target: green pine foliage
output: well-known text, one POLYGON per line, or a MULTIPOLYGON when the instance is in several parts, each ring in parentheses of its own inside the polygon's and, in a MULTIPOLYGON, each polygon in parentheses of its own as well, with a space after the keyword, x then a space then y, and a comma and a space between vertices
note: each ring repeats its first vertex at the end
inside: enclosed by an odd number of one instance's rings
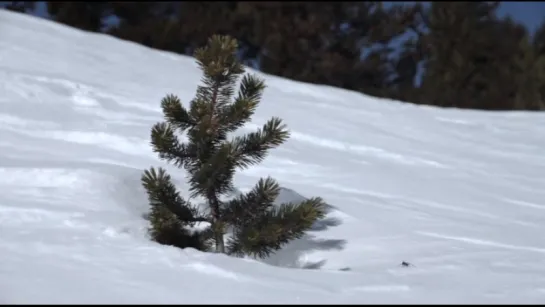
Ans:
POLYGON ((143 174, 142 183, 147 192, 151 207, 149 232, 153 240, 160 243, 180 247, 192 247, 202 250, 211 250, 237 256, 246 255, 265 257, 292 240, 302 237, 313 223, 325 215, 325 205, 321 198, 312 198, 298 204, 288 203, 273 207, 274 201, 279 193, 279 185, 271 178, 261 179, 251 191, 228 201, 222 201, 221 197, 233 190, 233 177, 237 169, 244 169, 263 161, 268 151, 288 140, 289 133, 281 119, 273 117, 258 130, 243 136, 228 138, 228 135, 248 122, 259 104, 265 86, 264 81, 253 75, 243 75, 239 89, 235 96, 236 83, 244 72, 244 66, 236 59, 237 43, 232 37, 216 35, 209 39, 207 46, 196 51, 195 57, 203 74, 202 83, 188 109, 183 106, 178 97, 168 94, 161 102, 165 122, 157 123, 151 130, 151 145, 160 158, 187 171, 191 198, 199 196, 205 199, 208 207, 205 212, 181 197, 165 170, 152 168, 143 174), (187 229, 199 222, 205 222, 210 226, 202 231, 191 232, 187 229), (184 133, 187 137, 187 142, 181 142, 177 135, 184 133), (225 233, 231 233, 230 239, 224 242, 225 233))

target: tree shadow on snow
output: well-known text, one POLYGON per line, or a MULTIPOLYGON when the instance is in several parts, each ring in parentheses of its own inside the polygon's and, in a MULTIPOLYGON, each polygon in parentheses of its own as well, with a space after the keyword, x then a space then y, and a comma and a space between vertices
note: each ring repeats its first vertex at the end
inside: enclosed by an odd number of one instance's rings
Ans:
MULTIPOLYGON (((326 231, 331 227, 339 226, 343 221, 333 217, 327 217, 316 222, 312 227, 308 234, 299 239, 292 241, 274 254, 265 259, 261 260, 265 263, 272 265, 284 267, 310 269, 319 269, 324 266, 327 261, 326 259, 315 261, 311 261, 304 259, 306 254, 313 251, 342 250, 345 246, 347 240, 337 239, 321 239, 316 237, 313 233, 326 231)), ((291 202, 297 203, 306 200, 305 197, 290 189, 285 188, 281 188, 280 193, 275 202, 276 206, 282 203, 291 202)), ((327 205, 327 213, 336 210, 335 206, 327 205)))

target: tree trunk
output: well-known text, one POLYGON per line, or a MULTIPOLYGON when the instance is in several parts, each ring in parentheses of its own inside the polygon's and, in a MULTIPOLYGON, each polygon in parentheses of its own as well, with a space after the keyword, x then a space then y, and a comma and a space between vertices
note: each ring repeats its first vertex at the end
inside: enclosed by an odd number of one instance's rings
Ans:
POLYGON ((225 246, 223 234, 223 230, 224 226, 220 219, 219 208, 220 204, 218 199, 212 192, 208 196, 208 200, 210 205, 211 213, 214 221, 212 227, 214 234, 215 243, 216 247, 216 253, 225 253, 225 246))
POLYGON ((225 246, 224 242, 223 233, 220 231, 216 231, 215 235, 216 245, 216 252, 219 253, 224 253, 225 255, 225 246))

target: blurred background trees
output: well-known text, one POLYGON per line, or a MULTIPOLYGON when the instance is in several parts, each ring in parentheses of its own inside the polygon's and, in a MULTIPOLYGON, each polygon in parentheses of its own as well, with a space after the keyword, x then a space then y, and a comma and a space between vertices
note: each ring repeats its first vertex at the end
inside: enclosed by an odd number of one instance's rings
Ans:
MULTIPOLYGON (((508 17, 500 18, 497 13, 498 1, 409 3, 372 1, 364 2, 220 2, 184 1, 177 2, 45 2, 46 14, 53 20, 88 31, 105 33, 153 48, 190 55, 213 34, 229 35, 237 39, 240 45, 239 57, 243 63, 262 72, 300 81, 339 87, 371 95, 421 104, 450 107, 491 110, 545 110, 545 23, 532 33, 523 25, 508 17)), ((8 9, 29 13, 36 12, 36 2, 13 1, 4 3, 8 9)))

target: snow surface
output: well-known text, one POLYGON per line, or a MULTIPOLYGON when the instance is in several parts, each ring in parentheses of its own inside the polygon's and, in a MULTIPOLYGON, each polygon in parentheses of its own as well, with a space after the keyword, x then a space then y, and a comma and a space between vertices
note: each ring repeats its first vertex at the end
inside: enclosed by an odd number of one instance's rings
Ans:
MULTIPOLYGON (((147 210, 146 198, 139 181, 143 168, 164 165, 149 148, 150 127, 162 118, 158 102, 168 93, 178 94, 186 104, 193 96, 201 76, 193 58, 158 51, 103 35, 88 33, 34 17, 0 10, 0 303, 293 303, 297 304, 394 303, 545 303, 545 118, 543 113, 508 112, 498 113, 439 109, 377 99, 350 91, 295 82, 264 74, 268 87, 254 120, 241 132, 250 131, 274 115, 283 118, 293 133, 288 143, 273 151, 263 164, 236 175, 236 186, 244 192, 261 177, 272 175, 283 186, 282 201, 320 195, 333 207, 327 219, 308 235, 264 262, 162 246, 147 240, 143 215, 147 210), (403 260, 414 265, 406 267, 400 265, 403 260)), ((184 190, 184 172, 167 167, 184 190)))

